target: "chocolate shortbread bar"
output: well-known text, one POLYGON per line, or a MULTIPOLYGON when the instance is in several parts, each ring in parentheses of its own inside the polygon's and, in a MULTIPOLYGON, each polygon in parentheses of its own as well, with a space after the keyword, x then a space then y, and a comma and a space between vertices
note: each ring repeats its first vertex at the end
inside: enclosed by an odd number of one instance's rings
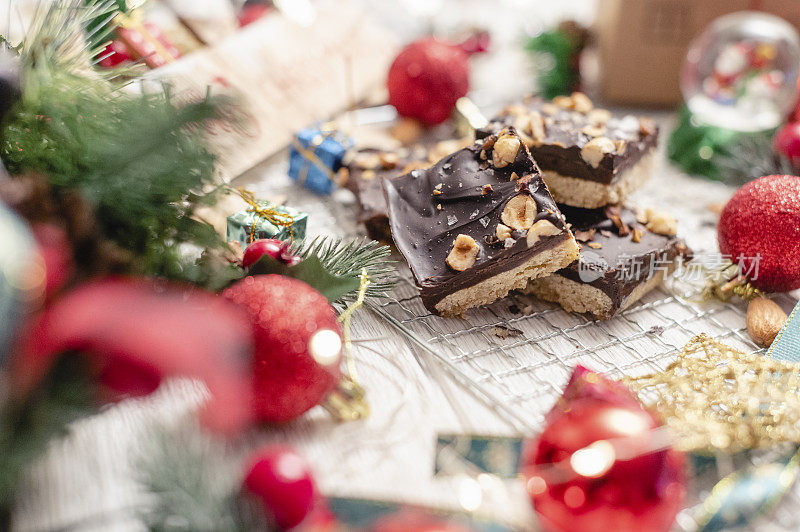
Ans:
POLYGON ((402 147, 390 150, 367 148, 355 150, 348 154, 344 165, 339 172, 339 184, 350 190, 355 195, 359 208, 358 221, 363 223, 370 238, 391 244, 388 210, 383 189, 383 181, 405 174, 415 169, 426 168, 443 157, 471 143, 471 139, 449 139, 436 142, 422 143, 412 147, 402 147))
POLYGON ((435 313, 448 316, 460 314, 470 308, 491 303, 514 289, 524 288, 530 279, 547 275, 566 266, 578 258, 578 246, 541 177, 541 173, 521 139, 510 127, 447 156, 428 169, 418 170, 385 182, 392 236, 398 249, 405 257, 413 273, 425 307, 435 313))
POLYGON ((598 319, 608 319, 628 307, 662 282, 665 275, 672 271, 680 260, 689 260, 690 252, 683 242, 675 236, 676 222, 670 215, 653 209, 637 213, 628 208, 616 206, 594 209, 583 209, 561 205, 560 207, 581 247, 579 260, 547 277, 532 280, 524 291, 545 300, 559 303, 566 311, 591 314, 598 319))
POLYGON ((573 93, 572 96, 558 96, 552 102, 534 97, 523 103, 509 106, 493 119, 487 127, 475 134, 479 137, 513 125, 528 146, 534 159, 543 171, 545 181, 557 202, 577 207, 594 208, 622 202, 628 194, 641 187, 651 176, 659 130, 650 119, 629 115, 622 118, 613 117, 608 110, 596 108, 583 93, 573 93))

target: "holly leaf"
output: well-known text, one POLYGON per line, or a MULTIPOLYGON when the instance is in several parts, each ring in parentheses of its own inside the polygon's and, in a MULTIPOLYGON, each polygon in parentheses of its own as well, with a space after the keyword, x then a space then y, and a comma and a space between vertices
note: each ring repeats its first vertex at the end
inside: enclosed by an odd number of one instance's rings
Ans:
POLYGON ((360 283, 359 278, 351 275, 336 275, 327 270, 317 255, 310 255, 304 258, 303 261, 293 266, 288 265, 265 254, 249 268, 248 275, 278 274, 297 279, 308 284, 322 294, 332 303, 340 299, 346 295, 359 289, 360 283))

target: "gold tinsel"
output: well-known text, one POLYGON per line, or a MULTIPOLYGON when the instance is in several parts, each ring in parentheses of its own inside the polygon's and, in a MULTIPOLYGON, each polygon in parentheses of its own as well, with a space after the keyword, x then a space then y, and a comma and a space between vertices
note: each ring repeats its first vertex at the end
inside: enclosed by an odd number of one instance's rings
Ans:
POLYGON ((739 352, 705 335, 701 335, 692 339, 683 349, 675 361, 663 372, 624 380, 644 404, 651 406, 658 412, 674 436, 676 447, 684 451, 719 450, 730 452, 766 447, 785 442, 800 443, 800 364, 783 362, 766 356, 739 352))

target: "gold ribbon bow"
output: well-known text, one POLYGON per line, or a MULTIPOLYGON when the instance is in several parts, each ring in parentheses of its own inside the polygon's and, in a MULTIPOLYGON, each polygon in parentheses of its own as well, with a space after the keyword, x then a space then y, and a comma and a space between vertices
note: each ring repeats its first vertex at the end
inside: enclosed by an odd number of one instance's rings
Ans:
POLYGON ((275 208, 266 208, 261 206, 256 200, 253 193, 239 186, 237 193, 250 207, 247 211, 255 214, 253 221, 249 238, 249 243, 252 243, 255 239, 256 228, 259 217, 272 224, 279 227, 289 227, 290 241, 293 242, 293 233, 292 226, 294 223, 294 217, 288 213, 279 211, 275 208))

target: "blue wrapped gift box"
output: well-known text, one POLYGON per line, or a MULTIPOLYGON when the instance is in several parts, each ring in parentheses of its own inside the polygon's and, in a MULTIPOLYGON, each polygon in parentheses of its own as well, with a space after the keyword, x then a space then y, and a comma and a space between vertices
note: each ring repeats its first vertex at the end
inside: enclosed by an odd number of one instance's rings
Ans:
POLYGON ((340 169, 347 149, 353 143, 338 131, 325 131, 315 128, 303 129, 297 134, 290 147, 289 176, 298 183, 318 194, 330 194, 335 183, 336 172, 340 169))

